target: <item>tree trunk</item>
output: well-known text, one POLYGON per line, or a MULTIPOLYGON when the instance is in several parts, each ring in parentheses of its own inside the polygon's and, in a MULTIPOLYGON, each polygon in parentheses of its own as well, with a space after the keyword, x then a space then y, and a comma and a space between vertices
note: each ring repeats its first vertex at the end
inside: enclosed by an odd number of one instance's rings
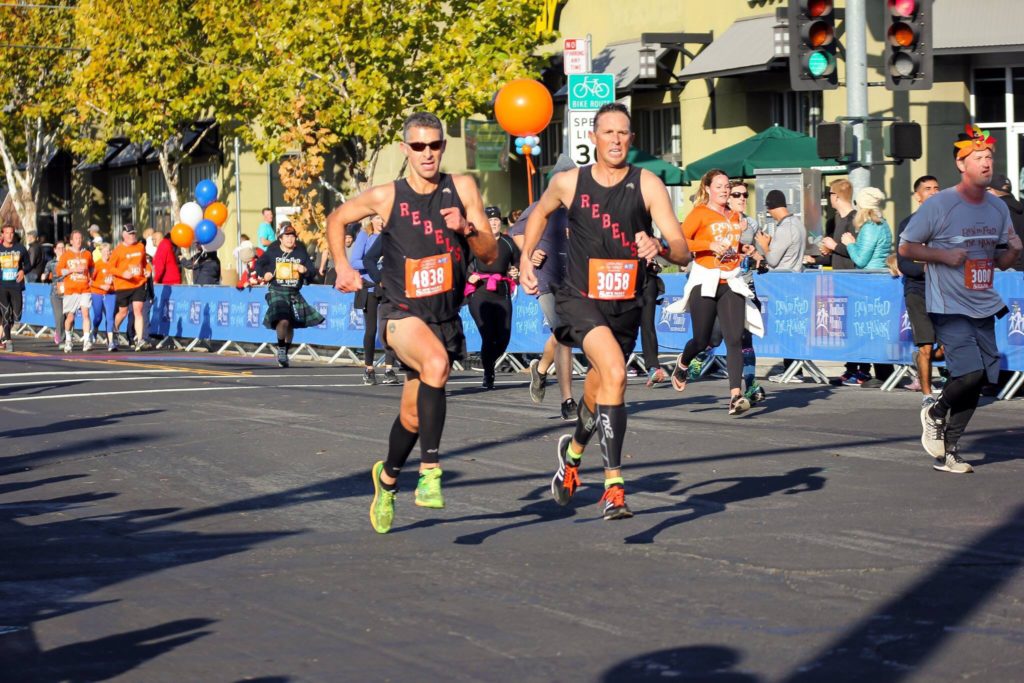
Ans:
POLYGON ((172 159, 172 150, 169 149, 169 145, 165 142, 158 150, 158 159, 161 170, 164 176, 168 191, 171 208, 171 216, 173 224, 179 222, 179 214, 181 205, 179 189, 180 167, 180 160, 176 159, 172 159))
POLYGON ((42 174, 56 150, 54 133, 43 130, 43 121, 38 117, 25 121, 25 163, 23 169, 19 169, 18 160, 6 136, 0 130, 0 154, 11 199, 24 231, 37 230, 37 218, 42 174))

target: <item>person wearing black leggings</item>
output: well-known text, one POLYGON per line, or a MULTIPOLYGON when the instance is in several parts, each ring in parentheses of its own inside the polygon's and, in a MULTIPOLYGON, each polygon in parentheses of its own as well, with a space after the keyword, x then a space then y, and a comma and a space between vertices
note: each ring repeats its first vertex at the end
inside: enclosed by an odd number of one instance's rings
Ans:
MULTIPOLYGON (((364 312, 364 327, 363 348, 364 362, 363 385, 377 385, 374 363, 378 325, 378 308, 381 294, 379 286, 370 273, 369 261, 375 266, 379 256, 379 249, 375 249, 384 226, 384 220, 380 215, 373 215, 370 220, 368 227, 358 234, 353 244, 350 259, 351 266, 358 271, 364 280, 364 286, 355 296, 354 306, 364 312)), ((398 384, 398 379, 393 367, 395 354, 389 349, 385 349, 385 372, 381 384, 398 384)))
POLYGON ((492 205, 485 210, 491 230, 497 240, 498 256, 489 266, 476 261, 471 264, 466 291, 471 314, 481 334, 481 362, 484 373, 482 385, 484 389, 493 389, 495 380, 495 365, 507 348, 511 337, 512 307, 511 297, 518 274, 517 264, 520 258, 520 251, 511 238, 500 233, 502 222, 500 210, 492 205))
POLYGON ((728 207, 731 184, 726 174, 718 169, 713 169, 702 177, 693 211, 685 219, 682 228, 690 249, 695 257, 684 296, 685 306, 691 315, 693 336, 677 359, 672 375, 672 385, 678 392, 686 388, 689 362, 707 348, 717 318, 726 344, 726 358, 730 390, 729 415, 736 415, 750 409, 750 401, 742 393, 743 357, 742 344, 747 312, 747 295, 753 296, 739 275, 742 257, 740 251, 753 251, 740 246, 740 238, 746 224, 738 213, 728 207))

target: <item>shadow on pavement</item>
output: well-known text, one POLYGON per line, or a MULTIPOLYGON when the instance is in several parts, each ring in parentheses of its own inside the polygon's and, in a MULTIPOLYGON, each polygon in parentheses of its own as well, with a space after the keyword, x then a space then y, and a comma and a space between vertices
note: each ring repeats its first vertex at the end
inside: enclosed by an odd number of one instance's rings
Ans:
POLYGON ((732 484, 709 493, 690 496, 680 504, 647 509, 638 511, 639 516, 686 510, 684 514, 663 520, 649 529, 624 538, 626 544, 653 544, 655 536, 667 529, 712 514, 724 511, 730 504, 769 496, 780 492, 787 495, 822 490, 827 479, 818 475, 824 468, 797 468, 783 475, 773 475, 714 479, 692 485, 676 491, 672 495, 684 495, 696 489, 725 484, 732 484))
MULTIPOLYGON (((204 533, 166 528, 172 519, 153 521, 153 516, 175 511, 166 509, 101 512, 91 517, 80 515, 95 503, 118 497, 116 492, 89 492, 55 498, 10 502, 0 505, 0 546, 4 560, 0 565, 0 585, 5 587, 0 626, 0 674, 2 680, 59 681, 102 680, 128 672, 143 663, 210 633, 203 629, 215 622, 202 618, 185 619, 112 636, 41 650, 34 629, 37 622, 119 602, 118 597, 91 601, 84 598, 135 578, 175 567, 212 560, 245 551, 257 545, 299 533, 295 531, 231 533, 204 533)), ((17 485, 24 490, 86 475, 69 475, 17 485)))
POLYGON ((757 683, 761 680, 755 675, 735 670, 741 659, 740 653, 729 647, 713 645, 695 645, 657 651, 637 656, 617 664, 603 674, 599 680, 603 683, 636 683, 674 681, 687 683, 757 683))
MULTIPOLYGON (((1004 522, 948 558, 902 593, 876 611, 794 670, 784 683, 808 683, 825 680, 835 683, 858 682, 895 683, 920 674, 920 666, 942 648, 953 635, 964 628, 964 622, 1013 578, 1024 562, 1024 505, 1018 507, 1004 522)), ((1007 643, 1014 642, 1018 633, 1007 634, 1007 643)))
POLYGON ((0 660, 6 655, 15 655, 16 662, 9 663, 8 673, 13 672, 17 678, 5 680, 44 683, 67 681, 104 681, 121 675, 150 660, 212 633, 208 630, 200 630, 216 622, 208 619, 183 619, 151 627, 56 648, 46 651, 40 650, 31 630, 25 629, 7 638, 0 636, 0 640, 5 646, 0 652, 0 660))
POLYGON ((21 438, 35 436, 50 436, 65 432, 86 429, 101 428, 116 424, 126 419, 163 413, 165 409, 151 409, 126 412, 93 417, 73 419, 34 427, 10 430, 2 434, 8 438, 21 438))

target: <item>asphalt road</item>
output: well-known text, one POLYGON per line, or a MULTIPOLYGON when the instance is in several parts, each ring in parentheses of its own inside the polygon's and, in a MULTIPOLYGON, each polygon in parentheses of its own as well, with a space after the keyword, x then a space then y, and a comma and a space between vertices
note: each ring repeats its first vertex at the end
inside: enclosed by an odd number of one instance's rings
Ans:
POLYGON ((721 683, 784 681, 1015 681, 1024 672, 1024 521, 1021 401, 983 403, 961 447, 977 473, 960 476, 935 472, 919 444, 918 395, 861 388, 769 385, 769 401, 739 419, 727 417, 725 381, 693 382, 684 394, 631 381, 624 471, 634 519, 609 523, 600 519, 600 458, 595 446, 584 460, 583 485, 571 507, 555 506, 548 493, 556 439, 568 429, 557 417, 556 389, 540 407, 529 402, 524 376, 499 376, 498 390, 483 393, 475 372, 453 376, 442 455, 447 509, 425 510, 412 505, 416 454, 402 478, 394 531, 381 537, 369 527, 370 465, 383 456, 399 393, 398 387, 362 387, 357 368, 298 362, 283 371, 270 361, 178 353, 57 355, 49 342, 19 342, 16 354, 0 354, 0 676, 3 681, 706 681, 721 683))

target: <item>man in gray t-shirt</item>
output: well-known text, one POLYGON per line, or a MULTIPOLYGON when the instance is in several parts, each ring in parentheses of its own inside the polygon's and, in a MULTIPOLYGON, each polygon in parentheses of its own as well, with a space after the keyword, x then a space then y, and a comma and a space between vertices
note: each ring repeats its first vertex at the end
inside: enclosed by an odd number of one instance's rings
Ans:
POLYGON ((960 184, 935 195, 919 209, 901 235, 899 256, 926 263, 926 306, 933 323, 938 341, 943 345, 950 378, 939 400, 921 409, 922 445, 936 460, 935 470, 967 474, 974 469, 959 457, 958 442, 976 408, 985 379, 995 384, 999 373, 999 354, 995 338, 995 316, 1004 314, 1007 308, 993 286, 995 268, 1011 268, 1022 251, 1021 241, 1014 231, 1006 205, 985 191, 992 180, 994 139, 971 125, 954 145, 955 163, 961 175, 960 184))

